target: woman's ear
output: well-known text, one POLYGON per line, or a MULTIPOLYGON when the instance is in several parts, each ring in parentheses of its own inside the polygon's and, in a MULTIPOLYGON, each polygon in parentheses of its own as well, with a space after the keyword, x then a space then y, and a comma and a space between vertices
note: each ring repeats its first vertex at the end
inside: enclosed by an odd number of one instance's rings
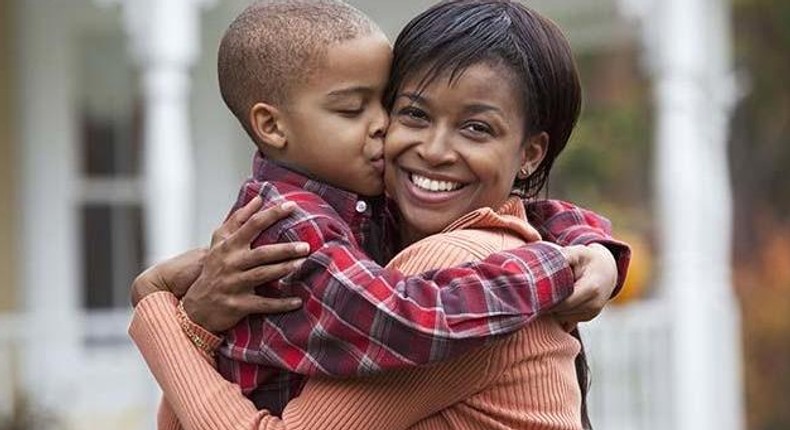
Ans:
POLYGON ((250 109, 250 121, 252 129, 257 141, 265 148, 280 150, 284 149, 287 144, 287 140, 281 111, 277 108, 271 105, 264 103, 257 103, 250 109))
POLYGON ((524 144, 522 150, 521 167, 518 174, 519 179, 525 179, 535 172, 538 167, 545 157, 548 147, 550 136, 545 132, 541 132, 529 137, 524 144))

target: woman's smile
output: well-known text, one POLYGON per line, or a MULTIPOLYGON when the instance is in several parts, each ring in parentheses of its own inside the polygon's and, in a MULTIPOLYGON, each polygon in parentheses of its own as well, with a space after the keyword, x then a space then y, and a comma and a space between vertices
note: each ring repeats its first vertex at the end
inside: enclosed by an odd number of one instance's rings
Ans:
POLYGON ((464 192, 468 190, 468 183, 448 176, 437 175, 429 172, 425 172, 399 167, 398 178, 403 182, 400 186, 407 191, 407 198, 411 199, 414 204, 428 206, 445 204, 455 199, 461 198, 464 192))

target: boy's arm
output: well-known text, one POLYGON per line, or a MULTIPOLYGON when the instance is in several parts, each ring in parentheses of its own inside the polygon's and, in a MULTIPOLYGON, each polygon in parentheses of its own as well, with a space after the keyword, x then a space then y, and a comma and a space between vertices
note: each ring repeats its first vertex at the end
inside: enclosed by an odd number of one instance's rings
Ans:
MULTIPOLYGON (((494 255, 478 263, 406 277, 396 271, 386 270, 377 265, 360 250, 349 227, 330 213, 316 215, 316 206, 308 216, 298 215, 282 222, 267 230, 254 242, 253 247, 279 241, 308 242, 314 252, 282 287, 285 295, 299 295, 305 303, 301 311, 255 320, 255 338, 265 340, 249 345, 243 353, 255 355, 259 363, 309 375, 322 374, 342 376, 370 373, 388 369, 425 364, 450 358, 481 345, 492 337, 511 333, 563 300, 573 289, 573 274, 562 252, 554 245, 542 242, 494 255)), ((300 207, 310 204, 302 199, 300 207)))
MULTIPOLYGON (((451 358, 482 345, 494 337, 514 332, 568 297, 573 290, 573 274, 561 250, 555 245, 543 241, 496 254, 480 262, 409 276, 379 266, 365 255, 353 241, 350 230, 342 221, 326 216, 313 216, 308 221, 293 223, 281 229, 281 241, 301 241, 309 243, 313 252, 293 274, 280 283, 280 289, 287 296, 299 296, 303 302, 302 310, 255 320, 256 342, 240 353, 257 358, 257 362, 308 375, 321 374, 339 376, 359 375, 408 366, 422 365, 451 358)), ((259 238, 252 247, 266 239, 259 238)))
POLYGON ((608 249, 614 257, 617 267, 617 282, 612 297, 618 294, 625 280, 630 259, 630 249, 626 243, 617 240, 611 236, 612 230, 609 220, 593 212, 564 201, 556 200, 540 200, 536 201, 524 199, 524 203, 530 223, 538 230, 544 240, 563 246, 599 244, 608 249))

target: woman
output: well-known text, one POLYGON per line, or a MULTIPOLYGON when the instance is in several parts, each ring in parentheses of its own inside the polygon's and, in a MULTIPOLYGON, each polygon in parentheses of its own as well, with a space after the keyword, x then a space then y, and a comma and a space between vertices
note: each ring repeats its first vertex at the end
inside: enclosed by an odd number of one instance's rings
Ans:
MULTIPOLYGON (((396 43, 391 90, 388 98, 392 119, 385 147, 387 190, 400 208, 405 249, 389 265, 408 273, 451 266, 540 238, 529 225, 521 199, 508 197, 514 192, 533 196, 542 188, 554 160, 565 145, 578 115, 580 102, 579 82, 567 42, 552 22, 512 2, 453 2, 437 5, 417 17, 403 30, 396 43), (431 181, 442 181, 445 192, 431 192, 431 181)), ((574 360, 581 347, 554 319, 542 318, 514 335, 452 361, 426 368, 402 370, 367 378, 343 380, 312 378, 300 396, 287 405, 282 420, 254 408, 233 385, 223 380, 180 331, 197 338, 200 329, 187 320, 176 321, 172 311, 176 301, 173 296, 157 292, 140 304, 130 331, 185 428, 503 428, 577 429, 582 427, 582 388, 577 380, 574 360)), ((237 244, 252 236, 245 225, 232 237, 237 244)))

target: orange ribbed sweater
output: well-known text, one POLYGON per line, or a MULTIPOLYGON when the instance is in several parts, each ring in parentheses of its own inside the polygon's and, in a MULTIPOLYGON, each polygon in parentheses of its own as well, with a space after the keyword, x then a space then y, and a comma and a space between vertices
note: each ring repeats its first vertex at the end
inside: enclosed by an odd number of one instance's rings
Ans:
MULTIPOLYGON (((576 430, 581 428, 579 387, 576 379, 574 359, 579 350, 578 342, 549 317, 539 319, 513 335, 451 361, 428 367, 401 370, 365 378, 345 379, 311 378, 300 395, 288 404, 281 419, 257 410, 235 385, 223 379, 215 370, 211 359, 194 348, 179 326, 176 315, 177 300, 170 293, 153 293, 138 303, 130 328, 130 333, 163 391, 167 401, 160 410, 159 429, 178 429, 178 421, 172 416, 173 410, 186 430, 259 429, 415 429, 428 430, 451 429, 497 429, 576 430)), ((414 244, 395 257, 388 265, 407 273, 417 273, 434 268, 455 266, 464 262, 481 259, 493 252, 516 247, 540 237, 527 223, 522 202, 510 198, 497 213, 487 208, 467 214, 444 231, 414 244)))

